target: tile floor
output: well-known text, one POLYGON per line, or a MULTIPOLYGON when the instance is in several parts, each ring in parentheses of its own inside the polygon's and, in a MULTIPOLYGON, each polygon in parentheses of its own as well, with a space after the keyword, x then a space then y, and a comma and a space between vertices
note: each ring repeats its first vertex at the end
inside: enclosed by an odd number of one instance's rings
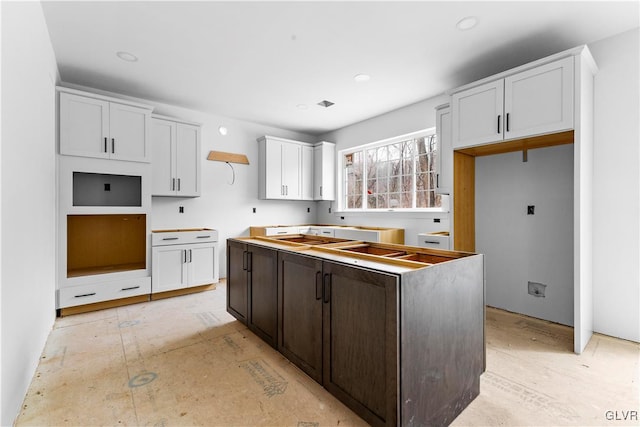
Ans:
MULTIPOLYGON (((74 425, 215 426, 315 426, 330 425, 351 426, 366 425, 361 419, 228 314, 225 309, 225 286, 222 282, 217 290, 61 318, 55 323, 17 421, 16 426, 74 425)), ((562 326, 494 309, 487 309, 487 370, 481 378, 481 394, 452 424, 456 426, 518 425, 640 425, 639 371, 640 345, 596 334, 582 355, 572 354, 572 329, 562 326)))

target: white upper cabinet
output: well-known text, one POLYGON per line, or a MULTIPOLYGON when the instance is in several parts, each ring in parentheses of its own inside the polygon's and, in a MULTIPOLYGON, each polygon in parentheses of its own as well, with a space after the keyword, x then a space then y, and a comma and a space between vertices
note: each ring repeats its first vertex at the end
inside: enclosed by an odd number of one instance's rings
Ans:
POLYGON ((453 151, 451 143, 451 113, 449 105, 439 106, 436 110, 436 131, 438 148, 437 163, 437 169, 436 190, 438 194, 450 194, 453 186, 453 151))
POLYGON ((259 145, 259 197, 262 199, 283 199, 302 200, 302 178, 301 174, 302 170, 302 144, 295 141, 292 141, 266 136, 258 139, 259 145))
POLYGON ((334 200, 335 152, 335 145, 324 141, 313 145, 307 143, 268 136, 263 136, 257 140, 259 144, 259 199, 305 200, 334 200))
POLYGON ((143 106, 118 102, 105 97, 95 96, 86 96, 79 91, 67 92, 61 92, 59 101, 60 125, 60 154, 67 155, 142 162, 150 162, 150 157, 148 139, 149 120, 151 109, 143 106))
POLYGON ((503 139, 502 126, 504 87, 504 80, 499 80, 481 85, 453 95, 452 100, 453 119, 452 126, 453 148, 457 148, 477 145, 499 141, 503 139))
POLYGON ((505 134, 505 139, 513 139, 529 136, 568 130, 573 128, 573 56, 549 64, 543 65, 527 71, 505 78, 505 134))
POLYGON ((314 146, 313 189, 313 200, 335 200, 335 144, 323 141, 318 143, 314 146))
POLYGON ((573 56, 549 63, 537 66, 512 75, 453 93, 452 98, 452 145, 454 149, 474 146, 573 129, 573 56))
POLYGON ((201 145, 200 126, 195 124, 184 123, 154 116, 152 120, 151 132, 152 170, 152 196, 159 196, 198 197, 200 193, 201 170, 199 154, 201 145))
POLYGON ((302 200, 314 200, 314 159, 315 161, 314 153, 314 147, 309 145, 305 145, 301 147, 301 156, 302 154, 301 163, 301 190, 302 200))

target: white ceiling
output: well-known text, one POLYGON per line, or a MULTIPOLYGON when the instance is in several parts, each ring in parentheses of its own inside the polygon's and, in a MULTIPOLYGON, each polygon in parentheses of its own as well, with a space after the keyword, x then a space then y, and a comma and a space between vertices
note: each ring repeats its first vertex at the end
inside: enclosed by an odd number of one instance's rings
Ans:
POLYGON ((351 124, 442 93, 447 90, 560 51, 599 40, 639 27, 639 1, 500 2, 364 1, 284 2, 147 1, 67 2, 44 1, 43 6, 62 81, 307 133, 318 134, 351 124), (470 15, 478 17, 478 24, 473 30, 459 31, 455 25, 460 19, 470 15), (136 62, 125 62, 115 56, 118 51, 131 52, 140 59, 136 62), (371 81, 357 84, 352 78, 359 73, 371 74, 371 81), (335 102, 329 109, 315 105, 323 100, 335 102))

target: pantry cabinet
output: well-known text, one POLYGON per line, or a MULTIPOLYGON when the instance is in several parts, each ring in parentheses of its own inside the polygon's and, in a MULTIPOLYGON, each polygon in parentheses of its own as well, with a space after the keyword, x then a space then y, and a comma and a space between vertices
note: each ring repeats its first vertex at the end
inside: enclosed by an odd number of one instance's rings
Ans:
POLYGON ((323 141, 314 145, 313 170, 314 175, 313 182, 313 200, 335 200, 335 144, 323 141))
POLYGON ((437 167, 436 190, 437 194, 450 194, 453 184, 453 153, 451 143, 451 114, 449 104, 436 107, 436 134, 438 147, 437 152, 437 167))
POLYGON ((573 58, 569 57, 528 69, 503 78, 467 86, 452 93, 452 149, 464 148, 514 139, 562 131, 573 128, 573 58))
POLYGON ((114 99, 109 98, 64 88, 59 88, 60 140, 60 154, 65 155, 142 162, 150 162, 149 139, 149 124, 151 108, 135 103, 118 102, 114 99))
POLYGON ((153 180, 152 185, 152 196, 199 197, 201 192, 201 169, 199 156, 201 149, 201 127, 197 124, 176 121, 153 115, 151 129, 152 171, 153 180))

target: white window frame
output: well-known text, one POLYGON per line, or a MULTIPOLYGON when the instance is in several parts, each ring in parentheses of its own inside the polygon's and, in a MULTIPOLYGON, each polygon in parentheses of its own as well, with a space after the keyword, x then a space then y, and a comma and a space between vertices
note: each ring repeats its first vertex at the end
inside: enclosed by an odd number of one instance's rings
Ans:
MULTIPOLYGON (((347 208, 345 198, 346 185, 345 176, 345 155, 351 153, 359 151, 363 152, 363 158, 366 158, 366 150, 378 147, 392 144, 416 138, 427 136, 436 135, 436 128, 432 127, 402 135, 344 149, 338 151, 338 196, 337 200, 338 208, 337 212, 342 213, 382 213, 393 212, 408 213, 449 212, 448 199, 441 195, 441 207, 419 208, 390 208, 386 209, 370 208, 347 208)), ((363 200, 366 200, 367 178, 365 169, 363 177, 363 200)), ((414 166, 413 192, 415 204, 415 187, 416 183, 415 174, 415 163, 414 166)), ((437 141, 438 150, 440 150, 440 142, 437 141)))

